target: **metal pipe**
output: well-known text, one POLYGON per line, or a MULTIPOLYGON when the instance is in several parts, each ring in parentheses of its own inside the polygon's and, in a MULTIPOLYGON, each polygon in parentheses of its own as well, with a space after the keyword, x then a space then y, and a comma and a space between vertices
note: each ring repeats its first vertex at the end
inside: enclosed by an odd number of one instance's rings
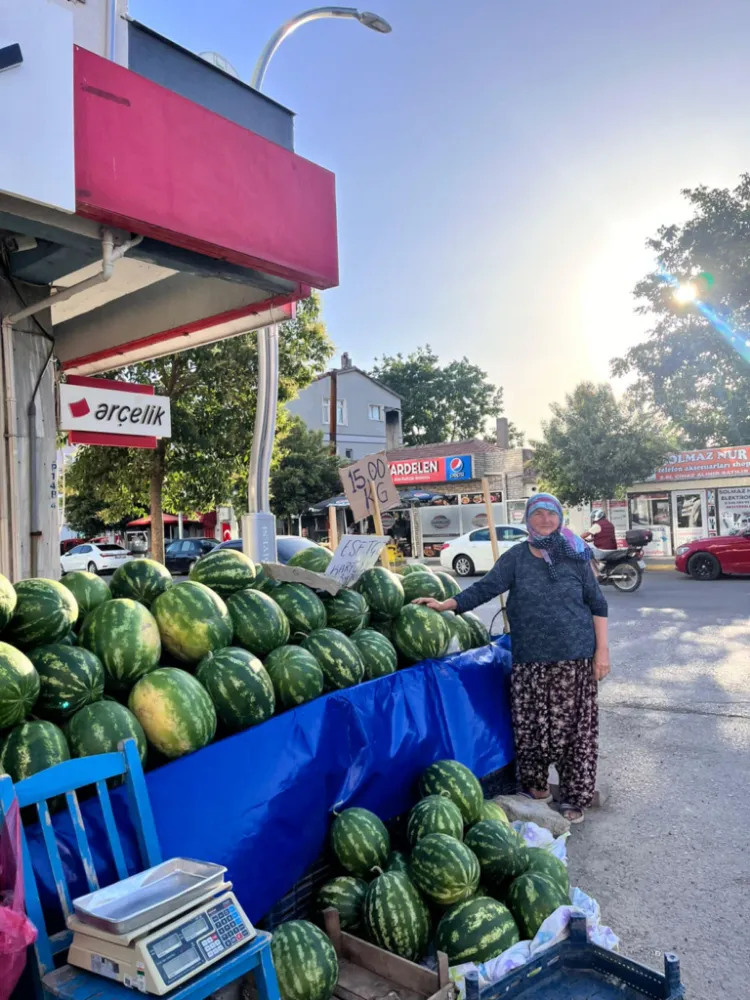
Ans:
POLYGON ((262 487, 260 474, 268 397, 269 392, 267 355, 268 351, 268 328, 263 328, 257 333, 258 355, 258 385, 254 431, 250 457, 248 483, 248 512, 255 513, 262 511, 261 500, 262 487))
POLYGON ((21 578, 20 555, 20 537, 15 525, 16 487, 17 478, 16 472, 17 424, 16 416, 15 381, 13 369, 12 328, 7 319, 3 319, 1 328, 2 338, 2 377, 4 392, 4 438, 3 442, 7 475, 7 483, 2 484, 5 494, 4 498, 6 538, 0 558, 4 574, 13 582, 21 578))
POLYGON ((50 338, 51 342, 50 347, 34 387, 27 411, 27 425, 29 441, 29 466, 30 540, 30 577, 35 578, 38 573, 38 541, 42 534, 39 524, 39 494, 37 456, 36 414, 36 398, 54 351, 54 339, 50 338))
POLYGON ((118 10, 118 0, 110 0, 109 6, 108 25, 107 58, 111 61, 116 61, 117 24, 118 10))

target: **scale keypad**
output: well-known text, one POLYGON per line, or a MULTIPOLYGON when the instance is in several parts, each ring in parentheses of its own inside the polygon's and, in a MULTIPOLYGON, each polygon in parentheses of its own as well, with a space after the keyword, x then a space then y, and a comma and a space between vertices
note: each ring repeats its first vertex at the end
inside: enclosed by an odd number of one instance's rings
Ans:
POLYGON ((233 946, 250 936, 247 928, 231 900, 226 900, 207 911, 216 932, 212 937, 212 946, 219 949, 214 953, 219 954, 222 950, 233 946))

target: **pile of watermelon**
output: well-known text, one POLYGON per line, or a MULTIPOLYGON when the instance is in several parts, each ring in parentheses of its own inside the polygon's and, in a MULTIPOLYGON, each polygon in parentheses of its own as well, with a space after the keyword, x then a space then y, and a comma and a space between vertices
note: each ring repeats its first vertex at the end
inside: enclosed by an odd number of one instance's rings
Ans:
MULTIPOLYGON (((418 596, 448 597, 458 590, 452 577, 420 568, 402 577, 380 567, 364 571, 356 587, 328 596, 299 583, 276 583, 240 551, 218 549, 196 562, 187 581, 177 583, 162 565, 147 559, 132 560, 116 570, 110 584, 87 572, 71 572, 60 581, 29 579, 13 585, 0 575, 0 768, 17 781, 68 758, 113 751, 121 740, 134 737, 144 764, 159 764, 203 748, 214 739, 252 726, 327 693, 381 677, 425 659, 444 656, 454 635, 461 650, 485 645, 490 637, 476 615, 445 615, 407 602, 418 596)), ((323 573, 332 554, 318 545, 297 552, 289 563, 323 573)))

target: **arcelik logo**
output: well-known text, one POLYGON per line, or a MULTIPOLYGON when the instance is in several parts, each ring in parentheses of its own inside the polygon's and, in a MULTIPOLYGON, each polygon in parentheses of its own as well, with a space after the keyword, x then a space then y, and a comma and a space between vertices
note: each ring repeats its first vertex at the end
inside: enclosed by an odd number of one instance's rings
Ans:
MULTIPOLYGON (((133 406, 122 403, 111 403, 101 402, 94 412, 94 419, 106 423, 116 421, 120 427, 126 424, 155 426, 163 426, 162 421, 166 411, 163 406, 151 404, 145 406, 133 406)), ((84 396, 80 399, 68 404, 72 417, 77 418, 85 417, 91 412, 89 404, 84 396)))
POLYGON ((75 418, 81 418, 87 415, 90 411, 89 405, 86 399, 83 398, 69 404, 69 408, 71 415, 75 418))

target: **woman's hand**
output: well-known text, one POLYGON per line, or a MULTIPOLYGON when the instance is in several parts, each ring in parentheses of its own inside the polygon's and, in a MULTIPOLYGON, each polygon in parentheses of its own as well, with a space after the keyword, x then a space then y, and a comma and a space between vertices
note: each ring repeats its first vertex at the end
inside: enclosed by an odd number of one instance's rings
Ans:
POLYGON ((596 649, 593 661, 593 671, 596 682, 603 680, 610 672, 610 663, 609 650, 606 646, 604 649, 596 649))
POLYGON ((455 599, 451 598, 441 602, 429 597, 415 598, 411 603, 424 605, 436 611, 441 612, 450 610, 451 611, 455 610, 457 606, 455 599))

